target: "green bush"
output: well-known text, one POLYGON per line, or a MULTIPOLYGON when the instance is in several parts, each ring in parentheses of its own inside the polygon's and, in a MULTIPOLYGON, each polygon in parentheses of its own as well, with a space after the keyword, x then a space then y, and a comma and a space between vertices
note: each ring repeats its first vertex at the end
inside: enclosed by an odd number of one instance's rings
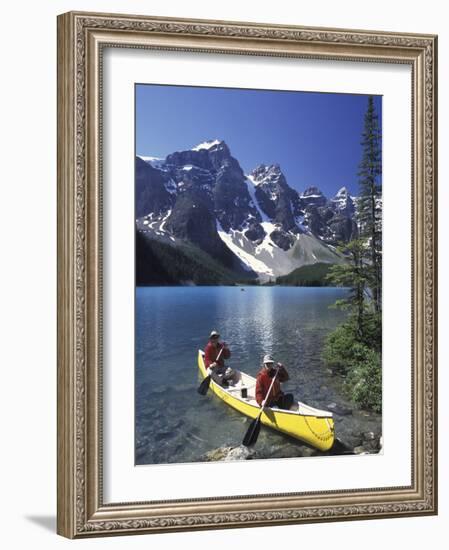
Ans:
POLYGON ((380 346, 380 320, 378 316, 367 316, 362 333, 358 332, 355 321, 352 317, 345 323, 337 327, 326 339, 323 354, 323 358, 327 366, 333 370, 345 376, 345 391, 354 403, 363 408, 380 412, 382 404, 382 378, 380 346))
POLYGON ((323 358, 328 366, 333 370, 345 375, 354 363, 359 359, 363 359, 366 347, 365 345, 357 341, 356 329, 352 323, 348 322, 339 326, 327 337, 324 348, 323 354, 323 358))
POLYGON ((365 312, 363 316, 362 325, 362 329, 360 337, 360 341, 368 347, 376 351, 380 352, 382 345, 382 321, 381 314, 374 312, 365 312))
POLYGON ((352 400, 361 407, 367 409, 380 413, 382 408, 382 378, 381 357, 379 353, 365 347, 365 356, 362 360, 360 357, 351 366, 345 384, 348 393, 352 400))

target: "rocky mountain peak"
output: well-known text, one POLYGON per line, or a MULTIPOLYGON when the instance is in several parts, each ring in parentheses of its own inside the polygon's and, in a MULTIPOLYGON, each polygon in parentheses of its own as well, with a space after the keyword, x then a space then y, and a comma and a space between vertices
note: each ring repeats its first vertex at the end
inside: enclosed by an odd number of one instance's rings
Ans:
POLYGON ((250 173, 255 185, 258 185, 262 183, 277 183, 281 177, 284 177, 279 164, 274 164, 270 165, 260 164, 250 173))
POLYGON ((319 188, 315 186, 307 187, 304 192, 300 196, 300 205, 302 209, 308 209, 320 207, 324 207, 328 201, 327 199, 319 188))
POLYGON ((343 187, 339 189, 335 196, 330 200, 336 210, 339 212, 344 213, 350 216, 354 213, 355 208, 354 203, 347 188, 343 186, 343 187))
POLYGON ((306 188, 304 192, 301 194, 301 198, 303 198, 324 197, 323 193, 322 192, 318 187, 313 186, 306 188))
POLYGON ((232 157, 230 150, 226 143, 222 140, 210 140, 201 143, 195 146, 191 149, 175 152, 167 156, 165 160, 165 165, 176 167, 194 166, 203 170, 215 172, 219 170, 224 165, 230 165, 234 167, 239 167, 237 160, 232 157))
POLYGON ((197 151, 204 150, 208 151, 217 150, 225 150, 225 149, 230 153, 229 149, 227 145, 224 140, 221 140, 216 139, 212 140, 209 140, 198 144, 190 149, 193 151, 197 151))
POLYGON ((347 197, 349 193, 347 188, 344 186, 337 191, 335 198, 340 197, 347 197))
POLYGON ((276 245, 287 251, 292 245, 294 241, 294 234, 299 231, 295 218, 299 211, 297 204, 298 197, 297 192, 289 186, 279 164, 273 164, 269 165, 261 164, 254 169, 249 176, 255 187, 255 198, 264 217, 269 219, 276 225, 276 230, 271 233, 271 238, 276 245))

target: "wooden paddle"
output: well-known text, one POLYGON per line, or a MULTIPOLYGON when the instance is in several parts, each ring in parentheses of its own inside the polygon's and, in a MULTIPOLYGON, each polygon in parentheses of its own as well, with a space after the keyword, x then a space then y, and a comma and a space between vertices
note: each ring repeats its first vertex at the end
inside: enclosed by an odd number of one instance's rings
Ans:
MULTIPOLYGON (((209 388, 211 379, 211 375, 210 374, 204 378, 197 390, 199 394, 205 396, 209 388)), ((215 363, 216 361, 217 363, 220 358, 224 348, 224 344, 217 357, 215 363)))
POLYGON ((254 445, 257 441, 260 430, 261 420, 261 416, 265 408, 265 404, 268 400, 275 380, 277 376, 279 371, 279 367, 278 367, 272 381, 266 396, 262 403, 261 410, 258 415, 257 418, 252 421, 244 437, 243 441, 243 445, 247 447, 254 445))

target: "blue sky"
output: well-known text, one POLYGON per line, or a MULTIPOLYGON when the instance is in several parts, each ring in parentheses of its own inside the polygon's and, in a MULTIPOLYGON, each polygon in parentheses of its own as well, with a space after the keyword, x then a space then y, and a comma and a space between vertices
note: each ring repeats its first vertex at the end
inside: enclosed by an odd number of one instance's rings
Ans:
MULTIPOLYGON (((136 88, 136 155, 164 157, 170 153, 188 149, 204 141, 223 138, 246 174, 259 164, 280 164, 289 184, 300 192, 312 185, 319 187, 328 197, 333 196, 340 187, 347 186, 352 194, 358 194, 357 172, 361 156, 360 143, 368 97, 364 95, 193 87, 138 84, 136 88)), ((381 121, 381 96, 375 96, 375 106, 381 121)))

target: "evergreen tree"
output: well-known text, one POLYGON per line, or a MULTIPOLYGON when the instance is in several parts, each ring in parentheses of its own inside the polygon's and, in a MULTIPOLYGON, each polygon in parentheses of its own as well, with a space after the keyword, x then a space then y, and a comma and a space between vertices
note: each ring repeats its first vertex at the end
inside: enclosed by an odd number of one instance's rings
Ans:
POLYGON ((368 275, 364 258, 366 252, 365 241, 361 239, 355 239, 344 245, 339 246, 338 250, 345 255, 348 261, 343 264, 335 264, 330 267, 326 279, 337 286, 351 287, 349 298, 345 300, 340 300, 335 303, 336 307, 350 308, 356 323, 358 339, 361 339, 363 334, 365 307, 365 298, 367 293, 368 279, 368 275))
POLYGON ((367 240, 366 254, 368 263, 366 267, 369 277, 369 286, 371 290, 375 311, 381 312, 382 288, 382 246, 381 207, 380 203, 381 197, 381 175, 382 171, 381 134, 378 117, 374 104, 374 100, 371 95, 368 99, 368 105, 364 120, 364 129, 361 144, 363 149, 361 162, 359 166, 359 182, 360 192, 357 213, 360 237, 367 240))
POLYGON ((382 374, 381 363, 382 341, 381 290, 382 278, 381 195, 381 134, 373 97, 369 97, 361 143, 363 149, 362 158, 359 168, 359 181, 360 191, 357 207, 358 237, 346 244, 339 245, 339 250, 347 259, 346 263, 332 266, 326 278, 334 285, 350 287, 349 299, 339 301, 334 305, 351 309, 347 321, 338 327, 326 339, 323 355, 327 365, 345 375, 345 387, 354 402, 365 408, 380 412, 382 407, 382 374))

